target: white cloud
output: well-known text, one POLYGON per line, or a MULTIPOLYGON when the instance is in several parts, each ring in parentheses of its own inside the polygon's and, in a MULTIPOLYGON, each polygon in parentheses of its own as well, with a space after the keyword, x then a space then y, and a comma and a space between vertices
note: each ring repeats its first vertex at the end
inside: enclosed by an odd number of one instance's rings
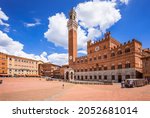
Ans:
POLYGON ((35 20, 34 23, 25 23, 23 24, 27 27, 33 27, 41 24, 40 19, 33 19, 35 20))
POLYGON ((8 24, 3 22, 3 21, 7 21, 9 18, 2 10, 0 7, 0 25, 3 25, 8 27, 10 25, 8 24))
POLYGON ((0 51, 5 52, 9 52, 11 54, 15 54, 13 53, 19 52, 23 49, 23 45, 17 41, 15 41, 11 38, 5 33, 4 34, 1 30, 0 32, 0 51))
POLYGON ((46 52, 42 52, 42 54, 38 55, 33 54, 29 54, 23 51, 23 49, 24 45, 18 41, 16 41, 11 38, 5 33, 1 31, 0 32, 0 52, 2 52, 8 54, 17 56, 24 57, 32 59, 41 60, 45 62, 50 62, 56 64, 62 65, 67 63, 68 61, 68 54, 62 53, 63 54, 56 53, 48 55, 46 52))
POLYGON ((96 39, 94 38, 98 37, 102 35, 101 31, 95 28, 89 28, 88 31, 88 38, 91 39, 96 39))
POLYGON ((9 27, 5 27, 3 31, 8 33, 10 30, 10 28, 9 27))
POLYGON ((48 59, 51 63, 60 65, 67 64, 68 64, 68 54, 66 53, 58 54, 60 53, 54 53, 50 55, 49 54, 48 59))
POLYGON ((67 40, 68 39, 67 32, 68 32, 67 29, 67 23, 68 19, 66 19, 66 15, 65 17, 64 13, 57 13, 57 14, 51 17, 49 17, 49 20, 48 31, 44 33, 45 39, 46 37, 48 41, 52 42, 57 46, 61 46, 65 48, 67 48, 67 43, 68 45, 67 40))
MULTIPOLYGON (((86 46, 87 42, 89 39, 94 40, 94 39, 99 37, 109 28, 121 19, 121 15, 119 9, 116 8, 116 2, 109 1, 105 1, 95 0, 94 1, 90 1, 78 4, 75 8, 77 15, 79 25, 78 30, 78 41, 77 39, 78 45, 78 49, 86 49, 86 46)), ((66 50, 68 47, 68 35, 67 22, 68 20, 64 14, 65 13, 57 13, 56 15, 49 17, 49 23, 47 32, 44 33, 45 38, 47 38, 47 40, 53 43, 57 46, 60 46, 65 48, 66 50)))
POLYGON ((121 15, 120 14, 119 9, 116 8, 116 3, 114 2, 108 1, 104 1, 94 0, 96 1, 91 1, 78 4, 76 8, 77 16, 80 21, 80 25, 85 24, 82 26, 89 28, 99 27, 100 28, 99 30, 104 32, 114 24, 121 19, 121 15))
POLYGON ((86 55, 87 53, 87 51, 85 50, 78 50, 78 54, 82 54, 86 55))

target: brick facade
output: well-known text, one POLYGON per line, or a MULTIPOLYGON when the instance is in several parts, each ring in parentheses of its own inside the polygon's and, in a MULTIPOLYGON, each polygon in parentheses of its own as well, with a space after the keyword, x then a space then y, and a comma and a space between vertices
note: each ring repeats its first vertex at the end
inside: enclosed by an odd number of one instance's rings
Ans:
POLYGON ((25 76, 34 77, 39 76, 38 73, 38 67, 39 61, 31 59, 20 57, 11 55, 7 55, 7 63, 8 61, 7 65, 8 69, 7 72, 9 76, 25 76))
POLYGON ((143 65, 143 74, 144 78, 150 78, 150 49, 144 49, 143 52, 143 59, 142 57, 143 65))
POLYGON ((7 75, 7 55, 3 53, 0 52, 0 76, 4 76, 7 75))
POLYGON ((55 71, 57 70, 61 67, 60 66, 49 63, 42 63, 44 64, 39 64, 39 73, 40 71, 39 75, 42 76, 54 77, 55 73, 54 72, 58 73, 55 71))
MULTIPOLYGON (((82 57, 76 57, 75 60, 70 63, 70 58, 69 61, 69 67, 73 69, 75 71, 75 75, 74 78, 78 80, 112 80, 115 82, 119 82, 123 79, 130 78, 141 78, 142 76, 142 59, 141 61, 142 55, 142 43, 134 39, 131 41, 126 42, 122 44, 111 36, 110 32, 107 32, 104 36, 104 38, 100 40, 93 43, 90 41, 87 42, 87 55, 82 57)), ((74 48, 70 48, 76 46, 76 42, 72 47, 69 46, 73 44, 71 43, 77 41, 77 37, 72 37, 72 33, 69 33, 69 44, 70 42, 68 49, 70 50, 68 51, 69 55, 72 55, 72 51, 77 52, 77 47, 75 51, 74 48)), ((70 31, 70 28, 67 29, 70 31)))

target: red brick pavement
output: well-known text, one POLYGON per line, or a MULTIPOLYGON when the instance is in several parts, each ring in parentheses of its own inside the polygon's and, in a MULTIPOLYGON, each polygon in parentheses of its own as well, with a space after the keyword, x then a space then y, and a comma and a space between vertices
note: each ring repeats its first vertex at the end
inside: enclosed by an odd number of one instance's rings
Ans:
POLYGON ((0 85, 0 100, 3 101, 30 101, 34 100, 35 101, 39 100, 54 101, 61 101, 59 100, 66 101, 115 101, 149 101, 150 99, 150 85, 144 86, 145 87, 133 88, 127 88, 121 89, 120 84, 108 85, 83 85, 66 83, 54 81, 46 81, 43 79, 35 78, 37 79, 29 78, 19 78, 17 79, 3 79, 3 84, 0 85), (62 86, 64 83, 64 90, 62 86))

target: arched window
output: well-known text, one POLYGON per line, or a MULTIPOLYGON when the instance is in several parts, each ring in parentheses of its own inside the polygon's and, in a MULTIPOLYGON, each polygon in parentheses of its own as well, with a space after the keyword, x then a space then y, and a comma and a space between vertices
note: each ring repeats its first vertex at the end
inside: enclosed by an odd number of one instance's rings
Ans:
POLYGON ((116 65, 112 64, 111 69, 114 70, 115 70, 115 66, 116 65))
POLYGON ((120 64, 122 63, 118 64, 118 69, 122 69, 122 64, 120 64))
POLYGON ((111 52, 111 57, 115 56, 115 53, 113 52, 111 52))
POLYGON ((101 55, 99 55, 98 57, 99 61, 101 59, 101 55))
POLYGON ((104 70, 107 70, 108 69, 106 65, 104 66, 104 70))
POLYGON ((104 57, 105 60, 107 58, 107 54, 105 54, 104 57))
POLYGON ((128 47, 125 48, 125 53, 129 53, 130 52, 130 48, 128 47))
POLYGON ((130 62, 126 62, 125 67, 126 68, 131 68, 131 66, 130 62))
POLYGON ((120 48, 117 53, 118 55, 122 54, 122 50, 120 48))

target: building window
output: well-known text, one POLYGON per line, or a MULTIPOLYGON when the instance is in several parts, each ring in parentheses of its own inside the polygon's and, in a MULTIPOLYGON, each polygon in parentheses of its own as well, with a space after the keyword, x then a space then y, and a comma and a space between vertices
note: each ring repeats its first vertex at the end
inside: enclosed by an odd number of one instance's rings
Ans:
POLYGON ((80 76, 78 76, 78 81, 80 78, 80 76))
POLYGON ((101 56, 98 56, 99 61, 101 58, 101 56))
POLYGON ((126 48, 125 51, 125 53, 129 53, 130 52, 130 48, 126 48))
POLYGON ((90 68, 90 71, 92 71, 92 68, 90 68))
POLYGON ((115 80, 115 75, 112 75, 112 80, 115 80))
POLYGON ((86 60, 85 58, 85 63, 88 62, 87 58, 86 60))
POLYGON ((10 61, 12 61, 12 58, 9 58, 10 61))
POLYGON ((87 79, 87 76, 85 76, 85 79, 87 79))
POLYGON ((111 67, 112 70, 115 70, 115 66, 113 64, 111 67))
POLYGON ((107 80, 107 75, 105 75, 104 78, 104 80, 107 80))
POLYGON ((81 80, 83 80, 83 76, 81 76, 81 80))
POLYGON ((104 70, 107 70, 107 67, 104 67, 104 70))
POLYGON ((130 63, 126 63, 128 64, 125 64, 125 68, 130 68, 131 67, 130 63))
POLYGON ((130 79, 130 75, 126 75, 126 79, 130 79))
POLYGON ((120 55, 122 54, 122 51, 120 49, 117 54, 120 55))
POLYGON ((90 79, 92 79, 92 76, 90 76, 90 79))
POLYGON ((90 50, 90 53, 92 53, 92 50, 90 50))
POLYGON ((104 55, 104 59, 108 58, 107 57, 107 55, 104 55))
POLYGON ((111 54, 111 57, 114 57, 115 55, 115 53, 113 51, 111 54))
POLYGON ((102 67, 99 67, 99 70, 102 70, 102 67))
POLYGON ((97 78, 96 74, 94 77, 95 81, 97 78))
POLYGON ((122 64, 119 64, 118 67, 118 69, 122 69, 122 64))
POLYGON ((97 71, 97 68, 94 68, 94 71, 97 71))
POLYGON ((106 46, 104 44, 104 49, 106 49, 106 46))
POLYGON ((95 56, 94 58, 95 62, 97 59, 95 56))
POLYGON ((85 69, 85 72, 87 72, 87 69, 85 69))
POLYGON ((83 60, 81 60, 81 63, 83 63, 83 60))
POLYGON ((89 61, 92 61, 92 59, 91 57, 89 61))
POLYGON ((99 75, 99 80, 101 80, 101 75, 99 75))

